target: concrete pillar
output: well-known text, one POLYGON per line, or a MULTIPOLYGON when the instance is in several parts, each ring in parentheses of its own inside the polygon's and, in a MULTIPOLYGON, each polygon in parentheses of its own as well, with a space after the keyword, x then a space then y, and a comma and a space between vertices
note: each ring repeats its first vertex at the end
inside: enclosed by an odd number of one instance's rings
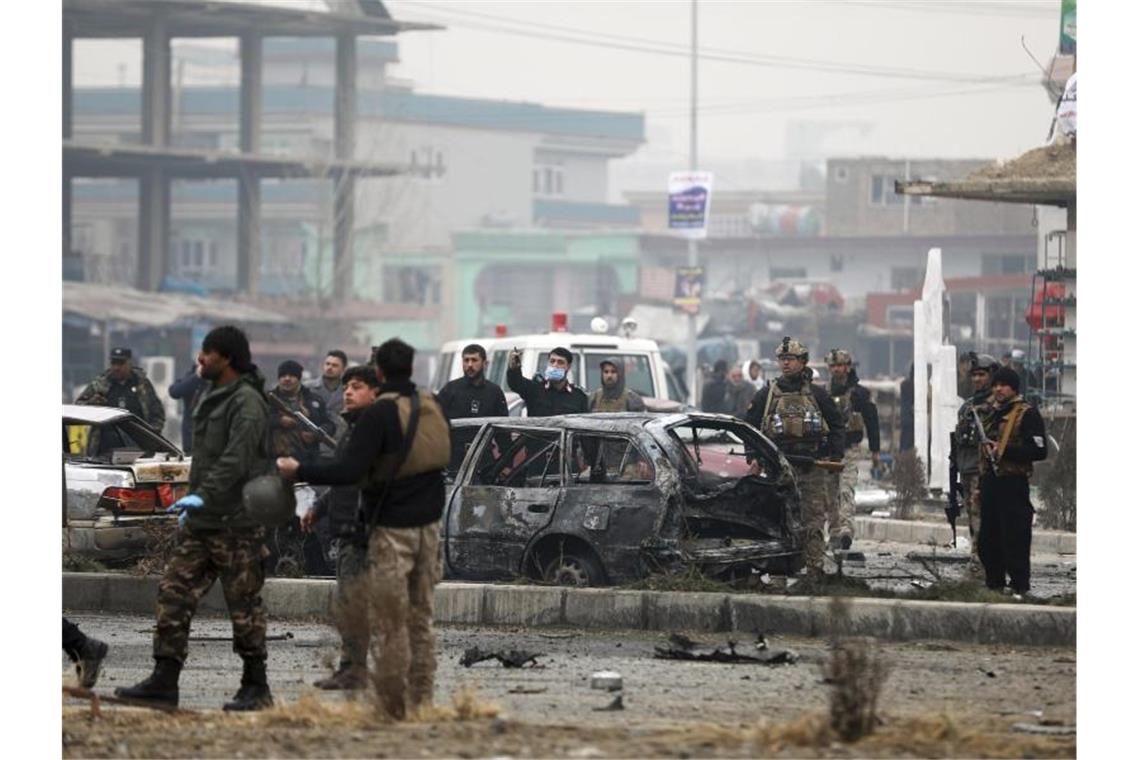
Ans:
POLYGON ((167 273, 170 218, 170 178, 162 169, 154 168, 146 171, 139 177, 139 244, 136 286, 143 291, 156 291, 167 273))
MULTIPOLYGON (((261 210, 260 177, 250 171, 242 171, 238 178, 237 288, 239 292, 256 293, 260 266, 261 210)), ((260 147, 262 100, 262 37, 255 33, 246 33, 240 40, 241 70, 240 148, 243 153, 259 153, 260 147)))
MULTIPOLYGON (((141 173, 139 180, 139 233, 137 285, 141 290, 156 291, 166 274, 169 244, 170 198, 170 178, 161 168, 150 168, 141 173)), ((165 148, 170 142, 171 63, 170 39, 163 17, 156 16, 143 36, 142 138, 144 144, 165 148)))
MULTIPOLYGON (((334 110, 335 156, 341 159, 353 159, 355 150, 356 103, 356 39, 350 35, 341 35, 336 38, 336 66, 334 110)), ((350 174, 333 174, 334 273, 333 282, 334 298, 341 301, 352 296, 353 271, 353 243, 355 180, 350 174)))

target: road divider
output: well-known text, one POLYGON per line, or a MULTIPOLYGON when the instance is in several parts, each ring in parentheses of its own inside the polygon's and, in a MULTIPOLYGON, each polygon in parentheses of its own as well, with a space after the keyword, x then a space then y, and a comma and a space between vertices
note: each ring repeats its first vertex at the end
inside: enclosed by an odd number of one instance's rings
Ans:
MULTIPOLYGON (((757 631, 795 636, 862 635, 894 640, 944 640, 983 644, 1076 646, 1076 608, 1039 605, 920 601, 894 599, 843 597, 845 614, 834 615, 831 598, 685 592, 668 592, 570 588, 546 586, 444 582, 435 591, 435 621, 442 624, 668 631, 733 632, 750 635, 757 631)), ((63 573, 63 608, 86 612, 154 614, 158 578, 111 573, 63 573)), ((332 580, 272 578, 266 582, 262 595, 271 618, 323 617, 330 614, 335 584, 332 580)), ((217 582, 199 604, 200 612, 225 614, 226 607, 217 582)))

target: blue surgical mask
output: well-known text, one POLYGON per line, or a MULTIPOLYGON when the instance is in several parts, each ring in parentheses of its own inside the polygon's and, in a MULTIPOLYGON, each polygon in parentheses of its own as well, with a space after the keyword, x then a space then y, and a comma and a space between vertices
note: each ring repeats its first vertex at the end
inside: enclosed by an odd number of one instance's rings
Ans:
POLYGON ((545 379, 552 382, 560 382, 566 378, 566 370, 560 367, 548 366, 545 371, 545 379))

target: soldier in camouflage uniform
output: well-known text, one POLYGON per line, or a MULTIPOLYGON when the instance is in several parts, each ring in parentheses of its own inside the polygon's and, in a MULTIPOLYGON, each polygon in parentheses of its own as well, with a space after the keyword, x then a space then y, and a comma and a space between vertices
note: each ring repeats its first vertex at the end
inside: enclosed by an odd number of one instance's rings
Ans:
POLYGON ((842 349, 833 349, 824 356, 830 372, 829 393, 846 421, 844 468, 841 473, 832 474, 832 495, 829 516, 829 530, 832 548, 850 549, 854 535, 854 496, 858 475, 857 449, 866 431, 873 467, 880 466, 880 435, 877 407, 871 399, 870 392, 859 383, 850 352, 842 349))
POLYGON ((199 357, 203 378, 209 382, 194 412, 194 452, 189 481, 190 493, 170 508, 180 514, 176 546, 159 585, 153 651, 155 667, 151 676, 134 686, 115 690, 118 696, 147 703, 178 706, 178 678, 185 660, 191 620, 201 598, 219 578, 234 631, 234 649, 243 659, 242 685, 233 700, 224 705, 226 710, 258 710, 273 704, 266 678, 266 618, 260 594, 264 582, 265 530, 242 511, 242 490, 247 481, 268 471, 269 459, 266 444, 268 406, 262 389, 264 380, 250 358, 248 340, 238 328, 223 325, 205 337, 199 357))
POLYGON ((812 464, 818 459, 842 460, 844 452, 845 420, 825 389, 811 383, 811 370, 807 367, 808 349, 798 341, 786 336, 776 350, 782 375, 755 393, 745 417, 746 421, 761 431, 776 444, 796 470, 801 499, 801 511, 804 528, 804 556, 809 578, 813 580, 822 580, 825 544, 824 529, 828 514, 830 473, 812 464))
POLYGON ((161 431, 165 422, 165 410, 145 372, 141 367, 131 365, 132 352, 130 348, 116 347, 110 352, 110 367, 87 386, 75 401, 79 405, 108 406, 126 409, 143 420, 154 430, 161 431))
POLYGON ((966 572, 977 579, 983 576, 983 570, 979 555, 979 541, 981 522, 981 497, 979 487, 980 464, 979 449, 980 444, 972 411, 976 409, 983 420, 988 414, 993 399, 991 385, 993 373, 1000 365, 992 356, 970 352, 970 379, 974 393, 959 407, 956 426, 951 438, 950 457, 951 488, 956 489, 966 509, 969 533, 971 537, 971 554, 966 572))

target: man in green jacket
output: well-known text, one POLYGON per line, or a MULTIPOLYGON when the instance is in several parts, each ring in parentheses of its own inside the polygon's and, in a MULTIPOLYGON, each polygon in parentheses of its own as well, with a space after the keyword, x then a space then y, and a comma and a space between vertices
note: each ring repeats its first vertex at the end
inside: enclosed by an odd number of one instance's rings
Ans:
POLYGON ((269 411, 263 390, 264 380, 251 360, 248 340, 241 329, 222 325, 206 335, 198 359, 207 385, 194 412, 193 456, 188 493, 168 510, 180 514, 176 545, 159 584, 153 651, 156 665, 151 676, 134 686, 116 689, 117 696, 151 704, 178 706, 178 678, 187 654, 190 624, 198 601, 220 577, 234 632, 234 649, 243 659, 242 685, 233 700, 223 705, 226 710, 259 710, 273 704, 266 676, 266 618, 260 594, 264 581, 265 529, 242 511, 242 489, 247 481, 266 472, 269 465, 266 430, 269 411))

